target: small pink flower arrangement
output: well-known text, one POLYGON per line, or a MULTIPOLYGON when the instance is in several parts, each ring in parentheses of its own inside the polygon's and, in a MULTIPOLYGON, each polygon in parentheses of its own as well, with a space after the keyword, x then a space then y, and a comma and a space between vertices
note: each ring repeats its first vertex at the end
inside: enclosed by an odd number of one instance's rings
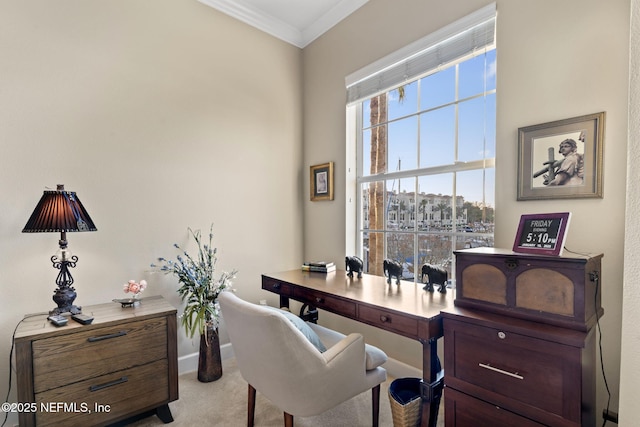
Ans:
POLYGON ((138 297, 140 293, 144 291, 144 290, 147 286, 147 282, 145 280, 141 280, 139 283, 133 280, 129 280, 128 283, 127 283, 123 285, 123 289, 125 293, 133 293, 134 297, 138 297))

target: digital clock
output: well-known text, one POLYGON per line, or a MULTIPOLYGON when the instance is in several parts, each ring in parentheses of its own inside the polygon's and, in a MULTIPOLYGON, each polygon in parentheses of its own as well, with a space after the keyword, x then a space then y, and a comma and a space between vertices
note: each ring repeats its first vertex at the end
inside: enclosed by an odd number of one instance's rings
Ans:
POLYGON ((535 214, 522 215, 520 221, 513 248, 513 252, 530 253, 534 253, 557 256, 562 254, 567 229, 571 215, 570 211, 561 213, 535 214))

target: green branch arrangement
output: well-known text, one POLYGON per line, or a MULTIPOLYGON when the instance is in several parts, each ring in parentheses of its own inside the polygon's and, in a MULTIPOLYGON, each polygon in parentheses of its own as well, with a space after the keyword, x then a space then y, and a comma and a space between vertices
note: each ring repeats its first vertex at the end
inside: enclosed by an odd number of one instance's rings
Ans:
POLYGON ((203 243, 200 230, 194 230, 188 228, 189 233, 193 238, 198 248, 198 254, 196 258, 191 256, 177 244, 173 246, 182 253, 177 255, 175 261, 160 257, 157 264, 150 265, 165 274, 171 274, 177 277, 180 285, 177 291, 186 305, 183 313, 180 317, 181 323, 189 337, 193 338, 196 332, 203 334, 207 327, 217 329, 220 321, 220 310, 217 299, 221 292, 231 289, 237 270, 230 272, 223 272, 217 280, 213 277, 217 260, 217 248, 212 248, 213 234, 213 224, 210 230, 208 244, 203 243))

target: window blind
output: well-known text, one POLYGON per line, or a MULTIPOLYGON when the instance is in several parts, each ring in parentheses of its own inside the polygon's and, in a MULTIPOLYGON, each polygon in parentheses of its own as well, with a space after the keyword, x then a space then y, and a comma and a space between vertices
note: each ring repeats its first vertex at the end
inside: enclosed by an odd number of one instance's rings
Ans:
POLYGON ((492 3, 403 48, 347 76, 345 80, 347 91, 347 104, 365 99, 399 85, 406 81, 415 79, 422 75, 443 65, 459 59, 477 50, 493 47, 495 40, 496 12, 496 4, 492 3))

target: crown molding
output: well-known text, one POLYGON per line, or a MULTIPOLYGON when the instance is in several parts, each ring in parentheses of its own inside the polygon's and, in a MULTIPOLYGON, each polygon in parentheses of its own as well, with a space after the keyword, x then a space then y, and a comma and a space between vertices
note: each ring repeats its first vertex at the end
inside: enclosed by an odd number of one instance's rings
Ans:
POLYGON ((368 2, 370 0, 343 0, 302 31, 302 38, 304 43, 303 47, 307 45, 336 25, 341 21, 368 2))
POLYGON ((297 47, 303 48, 334 26, 343 19, 370 0, 343 0, 302 31, 281 20, 262 12, 232 0, 197 0, 200 2, 243 22, 297 47))

